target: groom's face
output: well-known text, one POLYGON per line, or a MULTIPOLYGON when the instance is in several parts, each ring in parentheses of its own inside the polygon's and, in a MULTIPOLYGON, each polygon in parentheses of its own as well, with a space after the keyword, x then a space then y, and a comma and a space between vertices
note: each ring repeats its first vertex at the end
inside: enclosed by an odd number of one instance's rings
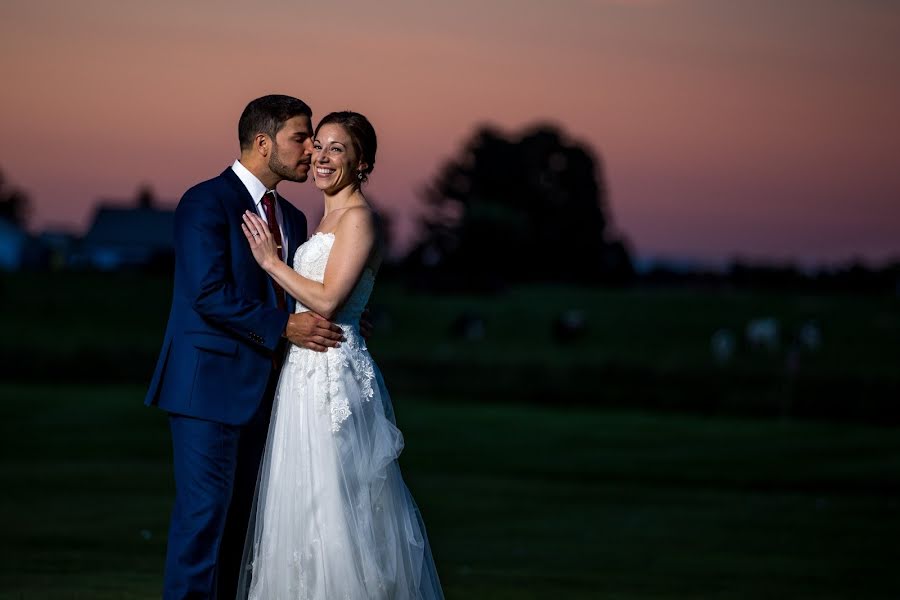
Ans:
POLYGON ((299 182, 306 182, 311 166, 311 159, 313 151, 312 128, 310 118, 304 115, 300 115, 287 120, 275 136, 269 158, 269 169, 284 180, 299 182))

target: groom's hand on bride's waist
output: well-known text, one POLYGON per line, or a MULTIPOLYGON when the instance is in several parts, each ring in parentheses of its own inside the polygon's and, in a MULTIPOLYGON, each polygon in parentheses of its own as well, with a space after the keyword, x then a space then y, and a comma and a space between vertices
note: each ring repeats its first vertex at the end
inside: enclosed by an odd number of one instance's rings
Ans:
POLYGON ((316 351, 323 352, 330 347, 337 347, 344 338, 341 328, 313 312, 304 312, 291 314, 285 329, 283 336, 296 345, 316 351))

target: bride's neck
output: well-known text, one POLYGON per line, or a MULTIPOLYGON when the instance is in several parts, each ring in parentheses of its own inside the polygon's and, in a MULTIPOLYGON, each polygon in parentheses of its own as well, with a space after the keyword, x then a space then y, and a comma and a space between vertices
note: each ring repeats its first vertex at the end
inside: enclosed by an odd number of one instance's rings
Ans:
POLYGON ((366 202, 364 197, 359 189, 348 186, 333 194, 324 194, 324 216, 328 216, 331 212, 354 206, 365 205, 366 202))

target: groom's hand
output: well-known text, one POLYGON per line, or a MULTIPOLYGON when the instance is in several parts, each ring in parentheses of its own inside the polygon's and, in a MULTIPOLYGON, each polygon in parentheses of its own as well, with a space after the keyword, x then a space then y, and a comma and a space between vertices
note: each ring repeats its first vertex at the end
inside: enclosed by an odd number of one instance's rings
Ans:
POLYGON ((289 341, 299 346, 323 353, 330 347, 337 347, 344 338, 341 328, 318 315, 311 312, 291 314, 283 334, 289 341))

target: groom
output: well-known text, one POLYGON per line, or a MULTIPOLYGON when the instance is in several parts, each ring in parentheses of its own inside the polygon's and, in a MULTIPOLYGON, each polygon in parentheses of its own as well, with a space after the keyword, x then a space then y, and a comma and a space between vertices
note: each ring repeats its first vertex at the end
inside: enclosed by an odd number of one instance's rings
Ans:
POLYGON ((311 109, 299 99, 273 94, 250 102, 239 119, 240 158, 217 177, 188 189, 177 206, 174 226, 176 258, 172 304, 161 353, 145 401, 168 412, 173 444, 176 493, 169 532, 164 585, 164 599, 234 598, 257 473, 265 441, 280 363, 287 341, 319 352, 339 344, 341 329, 311 312, 293 314, 294 301, 256 265, 240 226, 244 210, 256 210, 280 243, 283 260, 289 261, 308 234, 305 216, 273 191, 281 180, 305 182, 312 164, 311 109))

